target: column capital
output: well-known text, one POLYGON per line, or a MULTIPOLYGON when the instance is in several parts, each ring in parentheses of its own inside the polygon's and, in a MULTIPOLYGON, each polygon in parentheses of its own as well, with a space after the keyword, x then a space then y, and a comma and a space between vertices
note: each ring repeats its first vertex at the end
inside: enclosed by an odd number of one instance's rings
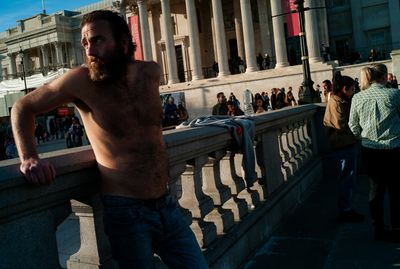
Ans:
POLYGON ((56 48, 60 48, 61 44, 61 42, 59 41, 54 41, 53 43, 56 48))

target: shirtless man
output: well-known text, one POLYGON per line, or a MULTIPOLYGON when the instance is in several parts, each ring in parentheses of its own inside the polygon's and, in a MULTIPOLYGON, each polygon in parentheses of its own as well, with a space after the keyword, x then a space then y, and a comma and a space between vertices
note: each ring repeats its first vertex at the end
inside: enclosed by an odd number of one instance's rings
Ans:
POLYGON ((153 62, 141 62, 133 60, 134 45, 127 24, 117 13, 102 10, 90 13, 84 16, 81 23, 81 41, 85 50, 87 66, 75 68, 48 84, 38 88, 19 100, 12 108, 12 126, 21 162, 20 169, 30 183, 40 185, 50 184, 55 178, 54 168, 48 161, 39 159, 35 146, 34 137, 34 124, 36 115, 53 109, 59 105, 74 102, 79 111, 94 152, 101 177, 104 211, 105 231, 109 238, 114 258, 118 261, 120 268, 153 268, 152 258, 155 251, 170 268, 208 268, 207 264, 192 232, 182 216, 180 210, 167 190, 168 174, 168 160, 162 136, 162 110, 158 91, 160 75, 159 66, 153 62))

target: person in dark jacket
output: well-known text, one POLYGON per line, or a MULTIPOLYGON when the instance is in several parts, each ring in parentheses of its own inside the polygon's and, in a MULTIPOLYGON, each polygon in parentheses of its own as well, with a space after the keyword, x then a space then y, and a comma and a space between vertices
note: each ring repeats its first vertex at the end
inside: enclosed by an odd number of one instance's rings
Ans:
POLYGON ((223 92, 219 92, 217 95, 218 103, 215 105, 214 106, 212 110, 212 115, 227 115, 228 111, 227 102, 227 100, 223 92))

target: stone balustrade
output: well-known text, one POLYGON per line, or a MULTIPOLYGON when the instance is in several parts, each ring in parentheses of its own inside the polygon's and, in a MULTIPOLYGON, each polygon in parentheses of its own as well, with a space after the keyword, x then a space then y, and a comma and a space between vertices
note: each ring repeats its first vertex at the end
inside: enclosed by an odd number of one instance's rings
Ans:
MULTIPOLYGON (((256 135, 254 143, 255 168, 257 179, 252 187, 246 187, 242 166, 243 156, 234 146, 234 140, 226 127, 207 126, 174 130, 164 132, 164 138, 170 159, 170 190, 179 202, 211 268, 237 268, 252 251, 268 238, 271 232, 279 223, 302 198, 311 184, 322 177, 322 163, 321 154, 324 150, 322 121, 323 107, 319 105, 306 105, 254 116, 256 135)), ((18 160, 0 161, 0 268, 14 269, 35 268, 60 268, 56 239, 57 226, 73 212, 79 217, 81 245, 79 251, 71 256, 67 262, 68 268, 116 268, 110 254, 108 242, 103 232, 102 215, 99 192, 98 176, 93 153, 89 145, 83 147, 43 154, 43 156, 54 164, 57 171, 57 178, 54 184, 47 186, 31 186, 26 183, 18 170, 19 164, 18 160)))

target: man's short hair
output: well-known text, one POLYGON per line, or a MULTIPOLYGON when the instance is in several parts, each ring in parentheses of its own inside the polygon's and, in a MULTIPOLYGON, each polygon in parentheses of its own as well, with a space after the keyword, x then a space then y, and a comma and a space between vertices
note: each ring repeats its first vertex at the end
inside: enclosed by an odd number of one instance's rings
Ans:
POLYGON ((127 38, 128 44, 128 56, 133 56, 133 54, 136 49, 136 44, 132 40, 132 36, 130 32, 127 24, 125 20, 117 13, 109 10, 96 10, 86 14, 82 18, 81 25, 80 23, 81 28, 88 23, 92 23, 94 22, 103 20, 108 22, 111 28, 111 31, 116 42, 123 39, 123 38, 127 38))
POLYGON ((219 97, 224 95, 224 93, 222 92, 220 92, 217 94, 217 98, 219 98, 219 97))
POLYGON ((324 83, 328 85, 331 85, 331 81, 329 80, 325 80, 321 83, 324 83))

